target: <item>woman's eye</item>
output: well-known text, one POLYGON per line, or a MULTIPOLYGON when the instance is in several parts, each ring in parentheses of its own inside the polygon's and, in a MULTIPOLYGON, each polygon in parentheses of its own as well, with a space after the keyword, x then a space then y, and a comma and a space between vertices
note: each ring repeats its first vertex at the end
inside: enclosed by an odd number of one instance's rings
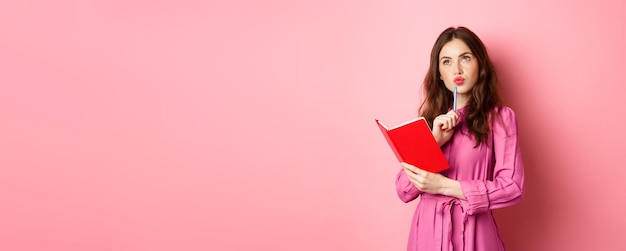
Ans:
POLYGON ((471 57, 469 56, 463 56, 462 60, 465 62, 469 62, 471 59, 471 57))
POLYGON ((443 63, 441 64, 445 65, 449 65, 450 64, 450 60, 445 60, 441 62, 443 63))

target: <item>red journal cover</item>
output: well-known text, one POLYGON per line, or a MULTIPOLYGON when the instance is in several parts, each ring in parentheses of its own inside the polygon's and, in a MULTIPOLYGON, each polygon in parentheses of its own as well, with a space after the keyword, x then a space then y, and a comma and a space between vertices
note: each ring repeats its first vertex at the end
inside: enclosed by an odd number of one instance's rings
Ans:
POLYGON ((428 125, 423 117, 421 117, 402 124, 390 129, 388 128, 377 119, 376 121, 383 134, 399 161, 411 164, 421 169, 431 172, 440 172, 449 168, 449 164, 443 153, 432 135, 428 125))

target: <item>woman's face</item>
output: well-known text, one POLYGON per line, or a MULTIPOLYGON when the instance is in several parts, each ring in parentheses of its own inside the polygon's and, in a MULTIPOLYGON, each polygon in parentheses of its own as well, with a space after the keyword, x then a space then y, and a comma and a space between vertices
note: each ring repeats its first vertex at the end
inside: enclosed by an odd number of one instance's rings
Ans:
POLYGON ((478 77, 478 70, 479 66, 476 58, 468 46, 461 39, 453 39, 442 47, 439 56, 439 69, 440 77, 444 82, 447 89, 453 92, 454 86, 458 86, 457 91, 459 95, 469 94, 471 90, 477 81, 478 77))

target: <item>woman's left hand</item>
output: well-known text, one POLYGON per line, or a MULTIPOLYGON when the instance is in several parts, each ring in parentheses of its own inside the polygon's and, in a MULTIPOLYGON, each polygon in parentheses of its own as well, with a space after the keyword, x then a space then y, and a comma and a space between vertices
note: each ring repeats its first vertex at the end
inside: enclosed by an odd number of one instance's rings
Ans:
POLYGON ((401 163, 409 179, 413 184, 417 188, 421 191, 433 194, 438 194, 443 182, 447 178, 440 174, 426 171, 407 163, 403 162, 401 163))
POLYGON ((426 171, 407 163, 403 162, 401 164, 404 168, 405 173, 412 184, 418 189, 423 192, 434 194, 440 194, 455 197, 461 199, 465 199, 460 187, 460 183, 456 180, 451 179, 444 176, 438 173, 434 173, 426 171))

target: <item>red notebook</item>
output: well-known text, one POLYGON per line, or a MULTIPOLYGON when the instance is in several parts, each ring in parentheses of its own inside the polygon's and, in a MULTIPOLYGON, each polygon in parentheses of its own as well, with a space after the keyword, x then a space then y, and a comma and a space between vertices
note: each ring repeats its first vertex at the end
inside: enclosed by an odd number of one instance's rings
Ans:
POLYGON ((449 168, 449 163, 434 138, 428 125, 423 117, 421 117, 396 126, 393 128, 388 128, 377 119, 376 122, 399 161, 408 163, 427 171, 437 173, 449 168))

